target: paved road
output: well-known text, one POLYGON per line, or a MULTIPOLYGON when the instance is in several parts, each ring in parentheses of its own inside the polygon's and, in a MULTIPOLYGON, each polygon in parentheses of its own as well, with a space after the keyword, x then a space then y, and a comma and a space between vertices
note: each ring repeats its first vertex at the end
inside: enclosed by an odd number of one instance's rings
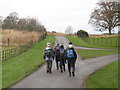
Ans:
POLYGON ((96 48, 92 48, 84 47, 74 46, 75 49, 81 49, 94 50, 119 50, 117 49, 106 49, 96 48))
MULTIPOLYGON (((76 65, 76 76, 74 77, 70 77, 69 78, 68 73, 67 71, 63 73, 59 72, 61 71, 56 70, 55 64, 55 60, 53 63, 53 68, 52 72, 54 73, 50 74, 47 74, 46 71, 46 66, 44 65, 35 72, 24 79, 13 86, 10 88, 84 88, 84 82, 86 78, 87 77, 94 72, 100 68, 114 61, 118 60, 118 55, 108 55, 110 56, 105 56, 97 58, 90 59, 82 61, 79 55, 79 57, 78 57, 76 65)), ((65 45, 66 48, 69 42, 65 37, 56 37, 56 39, 55 43, 58 42, 65 45)))

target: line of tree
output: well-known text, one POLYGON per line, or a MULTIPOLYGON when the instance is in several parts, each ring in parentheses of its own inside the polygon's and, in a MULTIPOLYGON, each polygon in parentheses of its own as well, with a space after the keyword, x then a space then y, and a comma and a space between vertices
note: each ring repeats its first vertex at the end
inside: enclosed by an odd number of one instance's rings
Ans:
POLYGON ((104 31, 108 31, 110 35, 112 34, 112 30, 116 27, 120 26, 120 2, 119 0, 109 1, 110 0, 106 1, 108 0, 104 1, 106 0, 100 0, 98 4, 97 2, 97 7, 95 8, 91 14, 91 16, 89 22, 90 23, 96 27, 95 30, 103 32, 104 31))
POLYGON ((11 29, 20 30, 33 31, 42 32, 46 32, 46 28, 42 25, 41 24, 37 19, 33 18, 20 18, 18 17, 18 13, 14 12, 13 12, 9 14, 6 18, 2 20, 3 19, 0 20, 2 23, 2 27, 3 31, 5 29, 11 29))

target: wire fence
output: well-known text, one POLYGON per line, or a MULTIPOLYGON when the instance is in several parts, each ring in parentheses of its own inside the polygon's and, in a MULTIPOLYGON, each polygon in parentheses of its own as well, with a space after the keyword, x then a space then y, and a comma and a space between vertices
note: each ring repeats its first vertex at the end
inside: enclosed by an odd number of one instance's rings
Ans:
POLYGON ((120 47, 119 40, 120 42, 120 37, 108 37, 110 38, 106 37, 102 37, 100 38, 82 38, 82 40, 83 40, 87 43, 94 45, 100 46, 113 47, 120 47))
MULTIPOLYGON (((17 47, 11 48, 4 50, 1 49, 0 54, 0 60, 2 63, 15 57, 25 52, 30 48, 32 47, 33 43, 33 41, 32 41, 28 42, 28 43, 17 47)), ((47 37, 45 36, 47 35, 44 35, 40 37, 38 41, 39 42, 47 37)))

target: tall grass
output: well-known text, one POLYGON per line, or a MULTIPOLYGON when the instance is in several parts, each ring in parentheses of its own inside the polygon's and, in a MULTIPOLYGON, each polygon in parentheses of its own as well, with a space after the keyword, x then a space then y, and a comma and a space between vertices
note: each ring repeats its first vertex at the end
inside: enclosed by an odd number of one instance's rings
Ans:
POLYGON ((31 40, 34 42, 37 42, 39 38, 43 33, 33 32, 24 31, 12 30, 4 30, 0 33, 2 33, 2 44, 5 45, 3 46, 8 45, 8 38, 9 40, 9 45, 11 46, 15 46, 22 43, 22 44, 27 43, 31 40))
POLYGON ((120 37, 120 35, 119 34, 107 35, 101 35, 93 34, 89 34, 89 37, 95 38, 106 37, 120 37))

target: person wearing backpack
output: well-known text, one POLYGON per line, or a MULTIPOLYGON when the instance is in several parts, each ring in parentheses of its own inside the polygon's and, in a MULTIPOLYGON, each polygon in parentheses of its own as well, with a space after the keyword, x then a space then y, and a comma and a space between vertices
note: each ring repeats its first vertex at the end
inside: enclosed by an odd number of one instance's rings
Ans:
POLYGON ((61 45, 60 48, 60 69, 62 73, 64 69, 65 72, 65 68, 66 58, 66 52, 63 45, 61 45))
POLYGON ((55 55, 56 64, 57 70, 59 70, 60 58, 60 53, 59 49, 60 51, 60 46, 58 42, 54 49, 55 55))
POLYGON ((47 43, 47 47, 45 48, 44 55, 44 59, 46 60, 47 72, 48 73, 52 73, 51 68, 52 70, 52 62, 54 59, 54 54, 53 50, 50 46, 50 43, 47 43))
POLYGON ((70 78, 71 76, 71 67, 72 69, 72 74, 74 78, 75 74, 75 65, 77 57, 77 55, 73 47, 72 42, 70 42, 68 47, 66 51, 66 57, 68 64, 68 69, 70 78))

